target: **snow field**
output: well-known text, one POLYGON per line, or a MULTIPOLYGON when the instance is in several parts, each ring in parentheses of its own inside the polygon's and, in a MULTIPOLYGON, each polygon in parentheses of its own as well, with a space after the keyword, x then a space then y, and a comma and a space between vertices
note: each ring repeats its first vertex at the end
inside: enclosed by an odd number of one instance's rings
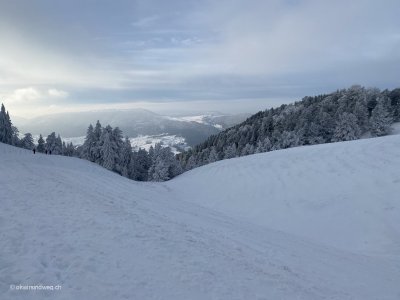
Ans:
POLYGON ((87 161, 59 156, 48 156, 0 144, 0 299, 292 299, 396 299, 400 298, 399 227, 398 196, 400 181, 400 135, 384 138, 293 149, 223 161, 193 170, 166 183, 140 183, 131 181, 87 161), (61 284, 62 291, 11 291, 10 284, 61 284))

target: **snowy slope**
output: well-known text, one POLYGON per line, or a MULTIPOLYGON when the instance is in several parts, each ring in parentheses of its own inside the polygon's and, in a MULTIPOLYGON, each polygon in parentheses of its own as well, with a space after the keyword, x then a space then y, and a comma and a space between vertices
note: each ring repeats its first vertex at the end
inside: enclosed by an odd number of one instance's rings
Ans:
MULTIPOLYGON (((360 249, 369 254, 332 247, 291 231, 275 230, 266 223, 246 220, 246 215, 237 215, 234 209, 259 204, 262 211, 266 206, 257 195, 268 194, 279 196, 278 187, 272 188, 258 180, 258 176, 268 177, 268 164, 280 164, 283 170, 276 179, 282 182, 284 197, 292 207, 305 207, 298 214, 322 207, 331 208, 333 217, 336 213, 336 206, 328 203, 330 188, 326 192, 325 202, 306 198, 320 195, 310 193, 306 186, 297 192, 300 204, 291 203, 289 188, 301 186, 294 179, 299 171, 295 164, 313 165, 303 161, 313 157, 302 150, 280 151, 289 157, 287 164, 280 160, 271 160, 268 155, 259 155, 217 163, 183 175, 166 184, 137 183, 117 175, 89 162, 73 158, 42 155, 0 144, 0 299, 295 299, 398 299, 400 295, 400 268, 399 257, 392 245, 360 249), (9 290, 11 285, 62 285, 61 291, 23 291, 9 290), (225 204, 217 207, 221 212, 207 207, 213 199, 233 203, 233 209, 227 212, 225 204), (246 161, 251 164, 249 168, 257 172, 248 172, 244 166, 246 161), (247 189, 248 193, 238 191, 239 186, 247 189), (378 249, 386 254, 371 254, 378 249), (211 179, 220 184, 219 191, 211 179), (255 167, 256 160, 264 167, 255 167), (230 176, 222 180, 222 174, 230 176), (202 179, 194 184, 193 179, 202 179)), ((399 147, 399 137, 375 139, 376 144, 355 144, 354 149, 366 156, 371 154, 365 145, 383 151, 371 157, 371 163, 381 168, 380 155, 389 161, 384 166, 388 173, 384 178, 364 181, 379 188, 391 185, 385 181, 398 179, 395 168, 399 161, 398 150, 391 150, 391 146, 399 147)), ((390 196, 398 188, 394 186, 386 192, 389 205, 384 216, 371 197, 360 204, 359 211, 368 211, 371 224, 391 222, 394 234, 398 228, 390 214, 398 214, 399 205, 390 196)), ((312 154, 331 152, 336 159, 336 167, 327 163, 315 185, 321 185, 325 176, 331 172, 344 172, 343 176, 351 176, 356 168, 348 166, 348 161, 339 155, 352 150, 343 143, 330 149, 322 147, 308 147, 312 154)), ((314 226, 325 229, 322 217, 314 226)), ((305 170, 298 178, 301 183, 309 171, 305 170)), ((381 194, 370 186, 370 193, 381 194)), ((287 213, 287 208, 275 213, 287 213)), ((277 151, 270 156, 279 156, 277 151)), ((244 212, 250 216, 250 209, 244 212)))
POLYGON ((201 205, 260 225, 300 236, 345 250, 368 254, 393 255, 400 255, 400 135, 379 138, 296 148, 253 155, 236 159, 222 161, 193 170, 166 184, 172 189, 176 190, 179 196, 201 205))

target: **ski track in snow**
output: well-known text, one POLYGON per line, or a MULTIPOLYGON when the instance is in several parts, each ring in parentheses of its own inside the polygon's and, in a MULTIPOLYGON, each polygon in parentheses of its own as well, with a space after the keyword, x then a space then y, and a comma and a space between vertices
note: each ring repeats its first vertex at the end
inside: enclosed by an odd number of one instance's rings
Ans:
POLYGON ((140 183, 129 180, 84 160, 38 154, 0 144, 0 299, 275 299, 400 299, 399 227, 400 135, 383 138, 286 150, 223 161, 194 170, 166 183, 140 183), (10 284, 29 284, 62 285, 62 291, 11 291, 10 284))

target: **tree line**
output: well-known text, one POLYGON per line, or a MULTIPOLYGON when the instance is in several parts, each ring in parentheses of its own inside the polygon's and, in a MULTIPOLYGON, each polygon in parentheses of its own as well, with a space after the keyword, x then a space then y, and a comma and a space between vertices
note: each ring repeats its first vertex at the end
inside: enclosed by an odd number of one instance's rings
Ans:
POLYGON ((142 149, 133 151, 128 137, 123 138, 122 131, 117 127, 113 128, 109 125, 102 127, 99 121, 93 126, 89 125, 83 145, 77 147, 72 144, 63 142, 60 136, 53 132, 44 140, 41 134, 36 146, 31 133, 26 133, 21 139, 17 128, 13 126, 9 114, 2 104, 0 114, 0 142, 28 149, 36 148, 37 152, 51 151, 55 154, 78 157, 90 161, 133 180, 142 181, 165 181, 194 168, 220 160, 299 146, 354 140, 364 137, 382 136, 390 133, 391 123, 400 121, 400 89, 381 91, 375 88, 366 88, 359 86, 353 86, 348 89, 344 89, 328 94, 311 97, 305 97, 300 101, 259 112, 239 124, 210 137, 204 142, 176 156, 169 147, 158 144, 148 150, 142 149))
POLYGON ((168 180, 182 173, 182 169, 175 155, 169 147, 165 147, 160 143, 150 147, 149 152, 142 148, 137 151, 133 151, 128 137, 123 138, 122 131, 117 127, 113 128, 109 125, 103 128, 98 120, 95 126, 89 125, 83 146, 75 146, 71 143, 65 143, 60 136, 53 132, 47 136, 45 141, 41 133, 36 145, 31 133, 26 133, 20 139, 18 129, 12 123, 8 112, 2 103, 0 114, 0 142, 31 150, 35 149, 39 153, 49 153, 57 155, 72 156, 88 160, 128 178, 139 181, 163 181, 168 180))
POLYGON ((100 165, 107 169, 118 173, 125 177, 139 181, 163 181, 168 180, 183 172, 179 163, 170 147, 163 147, 161 143, 156 144, 155 147, 151 146, 149 150, 141 149, 137 151, 133 151, 128 137, 123 138, 122 131, 117 127, 113 128, 109 125, 103 128, 98 120, 95 126, 89 125, 84 144, 76 150, 80 153, 80 157, 100 165))
POLYGON ((0 111, 0 142, 22 148, 30 150, 34 149, 38 152, 43 153, 47 151, 57 155, 76 156, 76 147, 71 143, 66 143, 62 140, 60 136, 53 132, 44 140, 41 134, 36 145, 33 138, 32 133, 25 133, 21 139, 18 128, 13 125, 8 110, 7 112, 3 103, 0 111))
POLYGON ((286 105, 261 111, 252 116, 242 123, 225 130, 216 135, 210 136, 206 141, 179 155, 182 168, 186 171, 219 160, 299 146, 354 140, 364 137, 373 137, 386 135, 390 132, 391 124, 396 121, 400 121, 400 89, 388 90, 381 91, 375 88, 366 88, 359 86, 352 86, 351 88, 339 90, 330 94, 321 95, 313 97, 305 97, 300 101, 286 105))

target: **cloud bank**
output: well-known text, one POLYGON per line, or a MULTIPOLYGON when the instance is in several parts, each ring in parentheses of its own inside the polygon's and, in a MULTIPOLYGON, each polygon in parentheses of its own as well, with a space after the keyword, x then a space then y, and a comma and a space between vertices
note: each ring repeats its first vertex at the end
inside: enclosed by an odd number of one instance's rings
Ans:
POLYGON ((228 102, 242 100, 244 112, 248 102, 259 103, 260 108, 267 107, 270 99, 294 99, 305 95, 327 92, 354 84, 392 88, 400 85, 400 3, 396 0, 380 2, 363 0, 348 1, 286 0, 248 0, 197 1, 193 0, 153 1, 63 1, 40 0, 36 1, 12 1, 0 0, 0 95, 18 112, 27 103, 35 103, 43 108, 55 104, 59 107, 70 107, 146 102, 186 104, 202 101, 219 103, 223 111, 228 102))

